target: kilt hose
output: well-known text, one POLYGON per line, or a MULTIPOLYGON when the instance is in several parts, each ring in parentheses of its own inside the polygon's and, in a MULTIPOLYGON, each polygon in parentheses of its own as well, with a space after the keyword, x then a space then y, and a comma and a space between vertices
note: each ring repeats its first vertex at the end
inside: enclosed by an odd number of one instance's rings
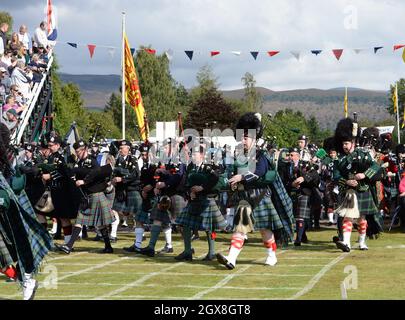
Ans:
POLYGON ((112 209, 118 212, 129 213, 133 215, 135 218, 136 214, 136 213, 141 212, 142 208, 142 198, 139 192, 140 191, 127 191, 127 196, 125 201, 117 201, 117 198, 115 198, 114 203, 112 209))
POLYGON ((176 218, 175 223, 184 226, 188 226, 191 230, 196 229, 203 231, 218 231, 223 230, 227 227, 227 223, 222 214, 215 199, 216 198, 207 198, 202 201, 201 212, 200 210, 199 214, 195 214, 192 209, 191 200, 183 210, 176 218))
POLYGON ((103 191, 98 193, 90 194, 90 208, 83 211, 79 211, 75 223, 88 226, 96 226, 94 227, 106 226, 112 223, 115 219, 112 213, 111 208, 111 200, 110 202, 103 191))

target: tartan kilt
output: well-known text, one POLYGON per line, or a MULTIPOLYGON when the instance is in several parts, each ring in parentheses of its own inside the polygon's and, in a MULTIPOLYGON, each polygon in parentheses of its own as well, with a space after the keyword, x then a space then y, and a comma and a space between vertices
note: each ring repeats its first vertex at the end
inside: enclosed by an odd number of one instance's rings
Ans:
POLYGON ((107 198, 104 192, 100 192, 98 193, 90 194, 90 207, 84 211, 79 211, 75 223, 88 226, 106 226, 112 223, 115 219, 112 213, 111 208, 111 202, 107 198))
POLYGON ((109 193, 105 193, 105 195, 107 199, 109 202, 110 208, 112 208, 114 203, 115 193, 115 189, 112 189, 114 190, 109 193))
POLYGON ((12 258, 11 253, 10 253, 3 237, 2 233, 0 231, 0 268, 2 269, 7 267, 13 264, 14 263, 14 259, 12 258))
POLYGON ((358 208, 361 216, 362 215, 373 215, 378 213, 378 210, 373 199, 372 195, 370 191, 360 192, 356 192, 356 194, 358 202, 358 208))
POLYGON ((135 214, 135 221, 141 223, 146 224, 150 223, 149 213, 150 215, 150 213, 144 210, 141 210, 135 214))
POLYGON ((150 219, 151 221, 158 220, 156 221, 161 221, 163 225, 169 225, 171 222, 170 213, 168 210, 162 211, 164 210, 159 210, 157 202, 154 207, 152 209, 150 215, 150 219))
POLYGON ((171 217, 172 220, 175 220, 176 217, 181 214, 181 213, 186 206, 187 205, 187 201, 182 196, 178 195, 173 195, 171 198, 171 205, 170 209, 171 217))
POLYGON ((204 202, 202 212, 198 215, 191 213, 191 204, 188 204, 177 218, 176 217, 175 223, 184 226, 186 226, 193 230, 216 231, 222 230, 226 228, 227 223, 218 207, 217 203, 214 198, 207 198, 204 202))
POLYGON ((267 188, 267 193, 260 202, 253 210, 254 226, 256 230, 264 229, 268 229, 274 231, 285 228, 276 209, 271 198, 271 190, 267 188))
POLYGON ((297 195, 299 196, 294 199, 294 215, 295 219, 299 219, 308 220, 310 219, 311 209, 310 200, 310 196, 306 195, 297 195))
POLYGON ((127 193, 127 197, 126 201, 122 201, 120 202, 115 199, 114 202, 112 209, 118 212, 131 213, 135 216, 137 212, 141 212, 142 202, 142 198, 139 192, 137 191, 128 191, 127 193))

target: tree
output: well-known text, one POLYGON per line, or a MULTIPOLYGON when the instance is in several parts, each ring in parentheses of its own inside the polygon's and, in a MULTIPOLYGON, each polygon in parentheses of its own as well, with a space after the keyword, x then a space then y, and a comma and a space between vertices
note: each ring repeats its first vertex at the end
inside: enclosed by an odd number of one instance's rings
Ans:
POLYGON ((244 76, 241 80, 244 86, 244 90, 245 92, 243 100, 244 106, 244 110, 240 111, 247 112, 258 112, 262 109, 263 103, 263 99, 260 93, 257 91, 256 86, 256 81, 254 78, 253 74, 246 72, 244 76))
POLYGON ((233 106, 225 100, 219 92, 213 87, 203 92, 192 105, 185 122, 185 128, 198 130, 201 134, 207 123, 211 129, 218 128, 222 130, 229 128, 233 128, 240 115, 235 111, 233 106), (216 126, 212 125, 214 121, 216 121, 216 126))
POLYGON ((7 23, 9 25, 9 29, 8 33, 11 33, 13 29, 13 19, 11 15, 7 12, 3 11, 0 11, 0 24, 5 23, 7 23))
POLYGON ((172 121, 176 119, 178 112, 186 113, 188 106, 188 102, 187 91, 173 79, 170 72, 169 61, 165 54, 159 55, 153 55, 144 50, 139 50, 135 58, 135 63, 139 77, 140 88, 145 110, 149 121, 149 126, 151 130, 154 126, 156 121, 172 121))

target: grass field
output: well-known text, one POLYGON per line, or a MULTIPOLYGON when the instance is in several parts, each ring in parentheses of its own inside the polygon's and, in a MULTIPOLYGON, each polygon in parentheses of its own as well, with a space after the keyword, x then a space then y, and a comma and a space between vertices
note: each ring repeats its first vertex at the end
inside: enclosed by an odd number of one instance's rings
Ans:
MULTIPOLYGON (((56 299, 60 300, 123 299, 258 299, 262 300, 289 299, 405 299, 405 235, 395 229, 390 232, 385 232, 378 240, 368 240, 369 251, 360 251, 356 248, 357 232, 352 235, 352 252, 343 254, 330 240, 337 232, 332 228, 324 227, 319 231, 308 232, 310 243, 297 248, 291 245, 287 250, 278 250, 278 264, 274 267, 264 266, 266 252, 260 240, 260 236, 257 232, 249 235, 249 241, 242 250, 234 270, 229 271, 215 261, 205 262, 200 259, 206 255, 207 246, 204 235, 200 233, 201 239, 193 242, 196 254, 194 262, 178 262, 173 258, 183 250, 182 242, 179 234, 173 234, 174 253, 150 258, 124 252, 122 248, 133 243, 133 233, 129 231, 118 233, 119 240, 114 246, 114 254, 102 255, 95 252, 103 247, 103 243, 83 240, 76 243, 75 251, 69 255, 58 253, 50 253, 38 278, 41 285, 36 294, 36 300, 56 299), (347 290, 342 290, 342 282, 346 284, 347 290)), ((21 292, 16 284, 5 281, 5 277, 0 275, 0 299, 21 299, 21 292)), ((230 235, 219 233, 217 239, 216 246, 217 252, 227 252, 230 235)), ((158 250, 165 245, 162 236, 157 245, 158 250)), ((148 244, 148 232, 144 244, 148 244)), ((89 232, 90 237, 95 235, 89 232)))

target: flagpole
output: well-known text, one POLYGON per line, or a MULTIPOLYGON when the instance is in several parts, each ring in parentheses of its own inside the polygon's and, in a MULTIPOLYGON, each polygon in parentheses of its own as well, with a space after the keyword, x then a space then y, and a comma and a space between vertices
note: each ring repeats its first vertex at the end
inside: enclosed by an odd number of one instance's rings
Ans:
POLYGON ((399 125, 400 121, 399 118, 399 114, 398 97, 398 89, 397 82, 395 86, 395 90, 396 102, 395 100, 397 115, 397 128, 398 140, 398 144, 402 143, 401 142, 400 135, 400 129, 399 125))
POLYGON ((122 139, 125 140, 125 41, 124 37, 125 31, 125 12, 122 12, 122 91, 122 139))
POLYGON ((345 87, 345 103, 344 101, 345 106, 344 104, 345 118, 349 117, 348 116, 348 96, 347 87, 345 87))

